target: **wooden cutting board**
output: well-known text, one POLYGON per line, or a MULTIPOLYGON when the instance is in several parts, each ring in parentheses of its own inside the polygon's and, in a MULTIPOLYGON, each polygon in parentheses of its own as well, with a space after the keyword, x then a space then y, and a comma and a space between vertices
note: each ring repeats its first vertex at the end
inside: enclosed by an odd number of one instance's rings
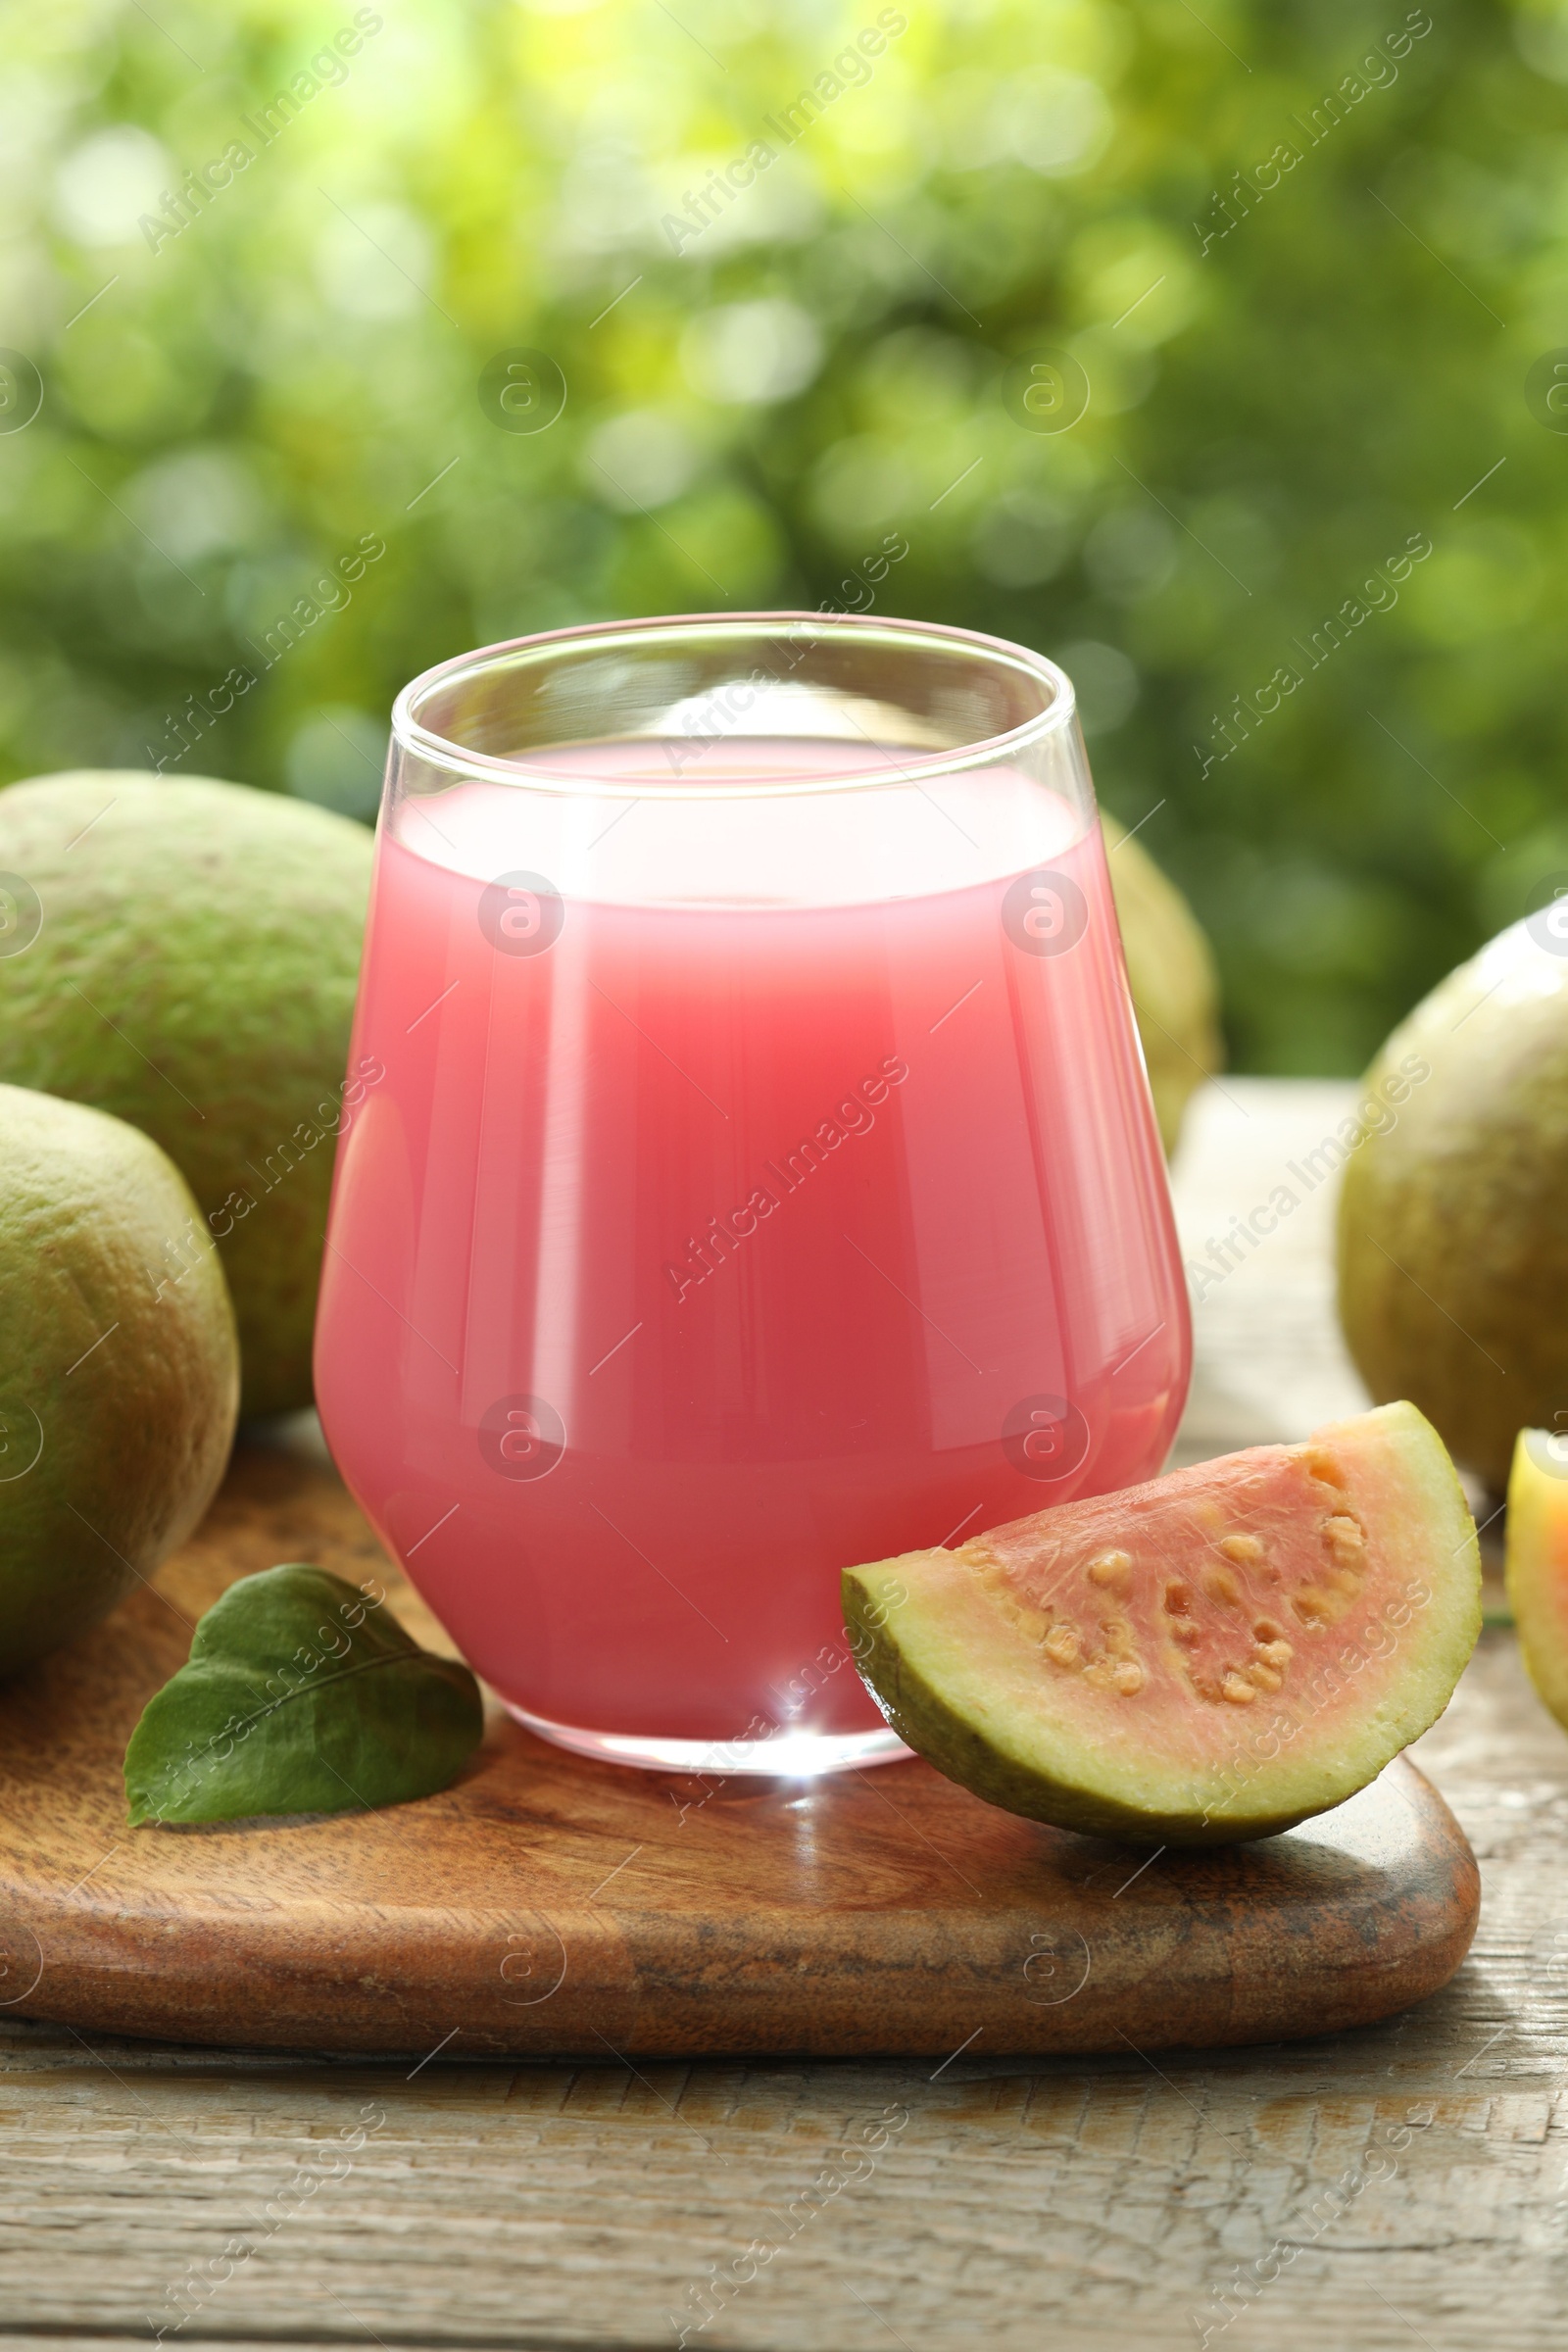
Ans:
POLYGON ((1480 1902, 1476 1863, 1451 1814, 1422 1776, 1402 1760, 1337 1813, 1250 1847, 1153 1859, 997 1812, 916 1760, 808 1784, 645 1774, 582 1761, 528 1737, 497 1709, 478 1758, 460 1782, 438 1797, 370 1814, 175 1829, 126 1827, 120 1760, 144 1701, 186 1657, 190 1624, 235 1577, 285 1560, 310 1559, 354 1581, 380 1575, 404 1623, 431 1646, 450 1648, 328 1468, 286 1452, 244 1449, 200 1535, 112 1619, 0 1694, 0 2006, 81 2028, 220 2044, 447 2055, 616 2055, 1084 2052, 1271 2041, 1369 2023, 1435 1991, 1467 1952, 1480 1902))

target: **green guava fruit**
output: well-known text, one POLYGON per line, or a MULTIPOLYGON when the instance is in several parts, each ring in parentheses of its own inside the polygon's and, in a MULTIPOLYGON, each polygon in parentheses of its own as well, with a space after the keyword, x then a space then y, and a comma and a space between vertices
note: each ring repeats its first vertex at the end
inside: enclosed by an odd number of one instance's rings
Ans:
POLYGON ((1375 1399, 1408 1396, 1431 1419, 1458 1460, 1501 1494, 1521 1426, 1562 1427, 1559 1411, 1568 1408, 1568 959, 1543 944, 1540 917, 1507 929, 1441 983, 1393 1034, 1367 1075, 1365 1097, 1383 1107, 1345 1167, 1339 1216, 1339 1311, 1349 1351, 1375 1399))
POLYGON ((200 1521, 224 1472, 236 1421, 240 1370, 233 1311, 217 1253, 186 1183, 157 1144, 117 1117, 46 1095, 0 1084, 0 1676, 10 1674, 86 1628, 123 1598, 200 1521))
POLYGON ((124 771, 85 771, 20 782, 0 793, 0 1078, 111 1110, 154 1138, 181 1169, 220 1249, 239 1328, 247 1416, 310 1403, 312 1327, 371 860, 371 836, 350 819, 243 786, 202 778, 161 779, 124 771))
POLYGON ((948 1549, 920 1550, 843 1574, 845 1624, 859 1670, 894 1731, 945 1774, 1003 1808, 1073 1830, 1153 1846, 1214 1844, 1263 1837, 1344 1802, 1442 1713, 1480 1634, 1480 1564, 1475 1533, 1453 1466, 1434 1430, 1410 1404, 1399 1403, 1320 1430, 1305 1444, 1255 1447, 1118 1493, 1058 1505, 948 1549))
POLYGON ((1525 1429, 1519 1433, 1508 1482, 1505 1527, 1505 1581, 1523 1659, 1538 1693, 1557 1721, 1568 1729, 1568 1436, 1560 1429, 1525 1429))
POLYGON ((1205 1078, 1223 1068, 1223 1051, 1218 1024, 1218 987, 1210 946, 1185 899, 1135 839, 1127 835, 1114 818, 1102 813, 1111 882, 1133 1001, 1166 1156, 1174 1153, 1188 1099, 1205 1078))

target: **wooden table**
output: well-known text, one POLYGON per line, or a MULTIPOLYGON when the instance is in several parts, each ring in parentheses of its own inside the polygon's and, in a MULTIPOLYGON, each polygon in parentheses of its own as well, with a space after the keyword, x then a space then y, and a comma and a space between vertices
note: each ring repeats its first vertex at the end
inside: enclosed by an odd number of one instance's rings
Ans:
MULTIPOLYGON (((1184 2347, 1226 2338, 1227 2352, 1560 2347, 1568 2271, 1564 1997, 1568 1987, 1568 1741, 1529 1692, 1509 1632, 1491 1629, 1446 1717, 1414 1751, 1459 1814, 1482 1864, 1485 1903, 1474 1953, 1444 1994, 1382 2029, 1277 2049, 1105 2060, 1011 2060, 963 2049, 943 2063, 459 2064, 437 2054, 413 2067, 90 2040, 56 2027, 0 2024, 6 2268, 0 2337, 60 2347, 167 2339, 180 2344, 647 2348, 688 2343, 799 2352, 1014 2352, 1054 2345, 1184 2347), (837 2192, 807 2195, 846 2138, 881 2118, 883 2144, 837 2192), (699 2330, 702 2285, 715 2265, 733 2278, 756 2238, 782 2244, 699 2330)), ((1199 1371, 1180 1450, 1187 1459, 1304 1430, 1361 1400, 1331 1322, 1327 1184, 1200 1298, 1199 1371)), ((1348 1087, 1226 1079, 1196 1105, 1177 1177, 1184 1235, 1194 1263, 1345 1115, 1348 1087)))

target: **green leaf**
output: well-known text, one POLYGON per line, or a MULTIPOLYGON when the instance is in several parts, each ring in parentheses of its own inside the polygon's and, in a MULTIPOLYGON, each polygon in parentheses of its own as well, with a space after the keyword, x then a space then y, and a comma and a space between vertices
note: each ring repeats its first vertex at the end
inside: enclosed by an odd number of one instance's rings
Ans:
POLYGON ((287 1563, 240 1580, 199 1620, 187 1664, 149 1701, 126 1749, 124 1773, 130 1822, 185 1822, 374 1808, 433 1793, 451 1783, 482 1737, 482 1706, 477 1682, 466 1666, 420 1649, 383 1605, 384 1599, 314 1566, 287 1563))

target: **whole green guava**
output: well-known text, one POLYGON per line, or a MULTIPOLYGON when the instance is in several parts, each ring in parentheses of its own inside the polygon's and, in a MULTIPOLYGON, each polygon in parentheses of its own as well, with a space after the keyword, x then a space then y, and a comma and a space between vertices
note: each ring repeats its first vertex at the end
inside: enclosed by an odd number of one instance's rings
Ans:
POLYGON ((1205 1077, 1222 1069, 1224 1060, 1218 1021, 1218 984, 1209 942, 1185 898, 1143 848, 1112 817, 1101 815, 1128 976, 1162 1141, 1168 1157, 1174 1152, 1187 1102, 1205 1077))
POLYGON ((0 1079, 108 1109, 152 1137, 180 1168, 220 1248, 237 1317, 247 1416, 309 1404, 314 1312, 372 855, 371 837, 361 825, 317 808, 232 783, 108 770, 75 772, 19 782, 0 793, 0 1079))
POLYGON ((221 1479, 235 1428, 239 1380, 235 1320, 218 1255, 188 1188, 168 1156, 139 1131, 96 1109, 0 1084, 0 1676, 8 1675, 83 1630, 124 1597, 197 1525, 221 1479))
POLYGON ((1339 1219, 1339 1307, 1349 1351, 1376 1400, 1408 1397, 1431 1419, 1455 1458, 1502 1494, 1520 1428, 1568 1429, 1568 957, 1538 916, 1512 926, 1445 979, 1393 1033, 1366 1076, 1364 1100, 1381 1105, 1377 1123, 1352 1152, 1344 1174, 1339 1219))

